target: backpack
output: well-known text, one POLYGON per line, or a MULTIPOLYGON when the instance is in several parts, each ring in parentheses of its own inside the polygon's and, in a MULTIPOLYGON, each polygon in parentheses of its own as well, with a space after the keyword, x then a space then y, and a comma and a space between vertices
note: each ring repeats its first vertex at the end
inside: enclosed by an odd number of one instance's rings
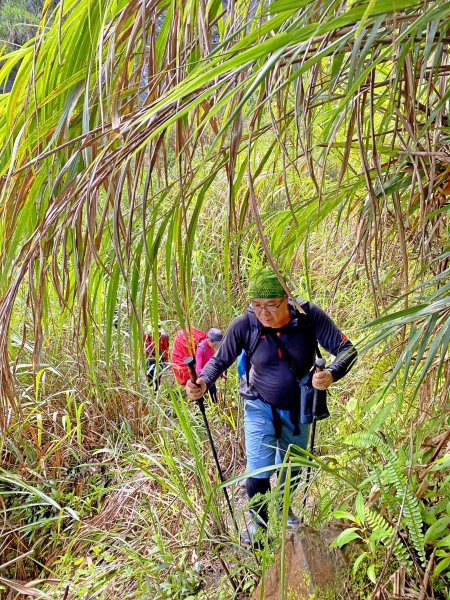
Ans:
MULTIPOLYGON (((169 357, 169 338, 168 334, 160 331, 158 334, 158 342, 159 360, 162 362, 167 362, 169 357)), ((156 349, 155 342, 154 338, 152 334, 148 332, 144 337, 144 345, 146 358, 156 358, 156 349)))
POLYGON ((199 343, 208 337, 206 333, 198 329, 192 328, 189 333, 189 329, 177 331, 179 332, 175 335, 171 358, 172 366, 175 377, 180 385, 185 385, 189 379, 189 371, 184 363, 184 359, 191 356, 195 356, 196 349, 199 343))
POLYGON ((238 357, 236 363, 238 373, 238 377, 240 378, 244 377, 245 374, 246 376, 247 366, 247 353, 244 349, 238 357))

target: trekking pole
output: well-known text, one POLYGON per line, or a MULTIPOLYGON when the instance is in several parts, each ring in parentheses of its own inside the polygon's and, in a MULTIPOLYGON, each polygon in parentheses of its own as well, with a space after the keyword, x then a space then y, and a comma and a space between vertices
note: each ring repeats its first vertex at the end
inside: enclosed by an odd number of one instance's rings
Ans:
MULTIPOLYGON (((225 481, 222 471, 212 435, 206 415, 203 397, 196 401, 196 402, 201 412, 209 440, 213 455, 216 464, 220 479, 222 483, 225 481)), ((184 363, 188 369, 191 382, 196 384, 197 378, 198 377, 194 367, 195 363, 195 359, 192 357, 184 358, 184 363)), ((226 488, 223 487, 224 494, 234 525, 237 531, 237 525, 228 493, 226 488)))
MULTIPOLYGON (((323 390, 314 389, 312 412, 312 424, 311 431, 309 452, 313 455, 314 449, 315 438, 316 430, 317 416, 317 412, 318 394, 323 390)), ((305 488, 303 504, 303 509, 305 508, 310 481, 311 471, 312 467, 308 465, 305 483, 305 488)), ((325 360, 322 358, 316 358, 315 363, 315 372, 323 371, 325 367, 325 360)))

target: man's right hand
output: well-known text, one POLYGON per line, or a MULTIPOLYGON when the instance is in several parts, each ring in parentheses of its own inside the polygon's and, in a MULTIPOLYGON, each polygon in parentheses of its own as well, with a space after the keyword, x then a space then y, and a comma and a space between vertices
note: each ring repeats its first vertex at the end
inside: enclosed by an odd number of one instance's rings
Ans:
POLYGON ((205 382, 202 378, 198 378, 195 384, 189 380, 188 380, 186 384, 186 393, 189 399, 194 400, 199 400, 206 393, 207 387, 205 382))

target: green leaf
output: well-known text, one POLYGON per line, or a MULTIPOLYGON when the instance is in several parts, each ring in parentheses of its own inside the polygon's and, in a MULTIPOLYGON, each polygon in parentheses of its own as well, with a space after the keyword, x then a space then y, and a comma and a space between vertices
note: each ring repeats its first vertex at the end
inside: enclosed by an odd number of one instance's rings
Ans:
POLYGON ((313 0, 275 0, 270 3, 269 10, 270 14, 276 14, 282 12, 290 12, 297 11, 301 8, 313 2, 313 0))
POLYGON ((355 575, 358 570, 360 566, 362 561, 368 556, 368 552, 366 551, 364 551, 357 557, 353 565, 352 570, 352 574, 355 575))
POLYGON ((359 528, 354 527, 348 528, 343 531, 339 535, 329 546, 336 547, 341 547, 346 544, 356 539, 362 539, 361 535, 357 532, 359 528))
POLYGON ((376 565, 372 564, 368 567, 367 571, 367 575, 371 582, 375 584, 377 580, 375 570, 375 566, 376 565))
POLYGON ((381 527, 376 527, 378 528, 374 528, 370 536, 370 540, 374 542, 378 542, 379 541, 388 539, 391 537, 389 532, 385 532, 387 531, 381 527))
POLYGON ((450 568, 450 556, 449 556, 438 562, 435 567, 433 571, 433 575, 437 577, 439 575, 444 571, 445 571, 450 568))
POLYGON ((444 537, 440 538, 436 541, 434 545, 437 547, 441 547, 446 548, 450 547, 450 534, 449 534, 444 537))
POLYGON ((434 465, 432 466, 430 470, 432 471, 436 471, 449 468, 450 466, 450 454, 446 454, 446 455, 436 461, 434 465))
POLYGON ((355 506, 359 520, 361 526, 364 525, 365 519, 364 498, 361 492, 358 492, 357 496, 356 497, 355 506))
POLYGON ((348 512, 349 511, 340 510, 336 510, 332 513, 335 518, 340 519, 347 519, 356 522, 355 516, 348 512))
POLYGON ((425 534, 425 538, 424 539, 425 543, 429 543, 434 541, 440 538, 444 532, 448 529, 450 522, 450 517, 443 517, 431 525, 425 534))

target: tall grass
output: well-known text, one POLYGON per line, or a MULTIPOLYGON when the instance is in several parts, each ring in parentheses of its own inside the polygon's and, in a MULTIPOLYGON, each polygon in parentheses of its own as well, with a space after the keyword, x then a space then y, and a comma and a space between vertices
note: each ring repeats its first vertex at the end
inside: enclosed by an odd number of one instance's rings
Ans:
MULTIPOLYGON (((37 577, 62 579, 59 584, 32 584, 59 599, 67 588, 79 596, 176 597, 195 593, 211 563, 225 598, 251 587, 271 561, 270 550, 257 557, 237 548, 198 413, 176 391, 165 388, 155 395, 144 379, 143 326, 164 326, 172 336, 182 325, 225 326, 245 305, 243 289, 248 272, 265 261, 290 269, 293 293, 319 301, 365 350, 358 370, 337 385, 332 396, 334 420, 321 425, 318 450, 322 457, 306 519, 320 527, 338 506, 351 515, 361 497, 390 519, 396 537, 408 536, 408 518, 385 470, 367 460, 365 449, 344 442, 350 434, 380 432, 399 453, 398 467, 408 474, 408 486, 421 499, 428 553, 436 596, 449 564, 438 528, 446 522, 445 483, 439 464, 449 383, 448 228, 446 220, 449 172, 447 151, 448 103, 448 4, 404 0, 354 3, 272 2, 269 6, 241 1, 224 11, 221 4, 73 0, 44 9, 37 37, 18 50, 0 55, 0 90, 13 69, 18 69, 11 92, 0 96, 0 250, 1 452, 5 486, 0 490, 5 524, 1 539, 5 591, 37 577)), ((208 411, 228 478, 244 469, 242 451, 234 452, 239 431, 236 385, 232 376, 220 405, 208 411)), ((367 556, 364 595, 389 583, 380 567, 381 542, 367 556)), ((424 575, 417 547, 411 551, 418 586, 424 575)), ((360 522, 361 534, 371 538, 371 524, 360 522)))

